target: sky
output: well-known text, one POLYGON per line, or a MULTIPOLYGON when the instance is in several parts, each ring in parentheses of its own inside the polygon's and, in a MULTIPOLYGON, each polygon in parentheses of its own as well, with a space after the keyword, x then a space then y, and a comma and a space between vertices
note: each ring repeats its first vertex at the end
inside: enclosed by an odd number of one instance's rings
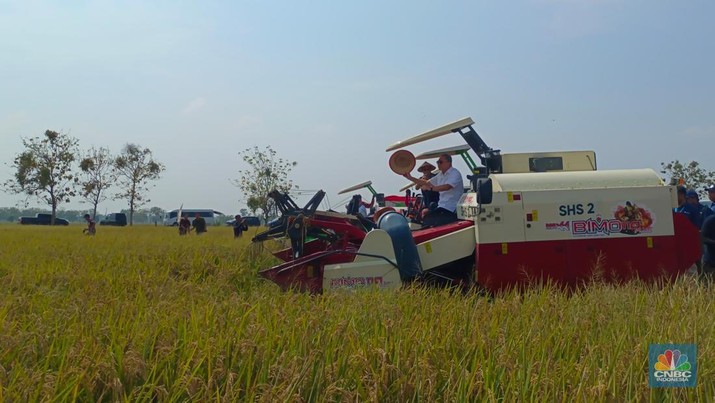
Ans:
MULTIPOLYGON (((246 148, 271 146, 284 159, 297 162, 289 177, 303 190, 293 195, 303 205, 318 188, 328 192, 325 206, 341 210, 350 195, 337 195, 338 190, 371 179, 376 191, 394 195, 407 181, 389 170, 387 145, 468 116, 475 120, 474 128, 489 146, 507 152, 570 150, 595 150, 599 169, 650 168, 659 170, 661 162, 694 160, 715 171, 715 54, 713 50, 715 1, 607 0, 433 1, 164 1, 0 1, 0 183, 12 178, 11 160, 23 150, 22 138, 39 137, 48 129, 67 133, 79 140, 80 148, 105 147, 117 154, 126 142, 150 148, 166 169, 150 192, 150 206, 212 208, 232 215, 245 205, 246 196, 230 182, 248 167, 238 154, 246 148)), ((462 138, 454 133, 407 148, 414 153, 462 144, 462 138)), ((100 213, 127 208, 126 200, 109 200, 99 205, 100 213)), ((14 206, 25 198, 0 191, 0 206, 14 206)), ((89 209, 76 198, 62 209, 89 209)), ((456 160, 455 167, 466 175, 466 165, 456 160)))

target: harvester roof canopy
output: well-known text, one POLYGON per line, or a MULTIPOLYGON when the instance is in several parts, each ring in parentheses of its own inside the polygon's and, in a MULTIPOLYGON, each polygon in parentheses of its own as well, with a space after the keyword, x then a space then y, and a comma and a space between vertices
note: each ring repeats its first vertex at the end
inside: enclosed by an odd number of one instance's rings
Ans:
POLYGON ((433 129, 408 139, 396 142, 387 148, 386 151, 391 151, 395 150, 441 136, 447 134, 451 133, 472 125, 474 122, 471 117, 467 117, 451 123, 435 129, 433 129))
POLYGON ((424 159, 438 158, 440 156, 444 154, 453 155, 457 155, 466 152, 472 148, 469 145, 465 144, 456 146, 444 148, 436 150, 424 152, 414 157, 419 160, 424 159))
POLYGON ((491 175, 494 191, 523 191, 548 190, 594 189, 665 186, 662 180, 653 169, 631 169, 625 170, 580 171, 564 172, 497 174, 491 175))
POLYGON ((366 181, 349 187, 342 190, 338 192, 338 194, 342 194, 353 191, 359 189, 365 188, 372 185, 372 181, 366 181))

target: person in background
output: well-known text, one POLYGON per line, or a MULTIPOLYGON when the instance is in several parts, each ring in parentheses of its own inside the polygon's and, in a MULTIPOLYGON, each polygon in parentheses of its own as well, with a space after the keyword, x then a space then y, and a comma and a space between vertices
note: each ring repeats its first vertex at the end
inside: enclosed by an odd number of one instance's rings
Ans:
POLYGON ((684 205, 686 201, 686 196, 687 190, 686 186, 678 185, 676 189, 677 189, 677 197, 678 207, 675 209, 676 211, 684 205))
POLYGON ((186 214, 182 214, 182 215, 179 222, 179 235, 188 235, 191 229, 191 223, 186 214))
POLYGON ((710 201, 711 202, 709 207, 714 214, 715 212, 715 184, 712 184, 706 189, 708 193, 708 197, 710 201))
POLYGON ((680 213, 686 216, 690 222, 694 225, 699 228, 698 218, 697 215, 698 215, 696 210, 692 204, 688 202, 687 197, 689 191, 683 186, 677 186, 678 207, 674 209, 675 212, 680 213))
POLYGON ((701 231, 701 237, 703 245, 703 254, 701 268, 701 274, 703 278, 709 281, 712 281, 715 274, 715 215, 711 215, 704 220, 701 231))
POLYGON ((83 229, 83 233, 86 235, 92 236, 96 234, 96 224, 89 214, 84 214, 84 218, 88 225, 86 229, 83 229))
POLYGON ((362 215, 363 217, 367 217, 370 215, 369 210, 373 208, 375 200, 375 196, 373 195, 371 200, 370 203, 368 203, 364 201, 363 202, 361 197, 360 202, 358 209, 358 213, 362 215))
MULTIPOLYGON (((437 205, 439 201, 439 192, 427 189, 429 185, 420 185, 418 184, 414 187, 422 192, 422 204, 424 207, 420 216, 422 217, 437 205)), ((431 173, 437 168, 429 162, 425 162, 418 168, 418 172, 422 173, 421 179, 428 181, 437 175, 431 173)))
POLYGON ((420 179, 414 177, 408 173, 404 175, 404 177, 421 186, 421 190, 429 190, 439 192, 439 200, 436 209, 429 211, 425 216, 423 222, 423 227, 429 227, 442 225, 457 221, 458 218, 456 212, 457 204, 464 191, 462 176, 460 172, 452 166, 452 160, 451 156, 447 154, 442 154, 437 161, 437 165, 440 172, 434 177, 428 180, 420 179))
POLYGON ((239 213, 235 217, 234 223, 233 224, 233 228, 234 238, 238 238, 242 236, 243 231, 246 231, 248 228, 245 222, 245 218, 244 220, 239 213))
POLYGON ((364 202, 360 194, 356 194, 352 196, 352 197, 350 202, 346 205, 346 210, 347 214, 353 214, 351 215, 359 214, 365 217, 369 216, 368 209, 371 209, 374 205, 375 197, 373 196, 370 203, 364 202))
POLYGON ((207 232, 207 227, 205 219, 197 212, 194 219, 192 224, 193 228, 195 231, 196 235, 199 235, 203 233, 207 232))
POLYGON ((712 214, 712 210, 705 206, 700 203, 698 193, 694 190, 689 190, 686 195, 686 203, 691 205, 693 213, 694 219, 694 224, 700 229, 704 220, 712 214))

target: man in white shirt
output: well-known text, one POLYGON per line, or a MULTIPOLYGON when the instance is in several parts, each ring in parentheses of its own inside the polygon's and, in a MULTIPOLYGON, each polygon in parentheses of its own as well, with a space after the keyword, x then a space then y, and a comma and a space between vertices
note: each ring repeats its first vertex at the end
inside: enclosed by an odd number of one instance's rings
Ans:
POLYGON ((427 214, 424 218, 423 226, 434 226, 446 224, 457 220, 456 207, 464 191, 462 176, 460 172, 452 166, 452 160, 451 156, 447 154, 442 154, 437 161, 437 166, 440 172, 434 177, 428 180, 420 179, 414 177, 408 173, 403 176, 422 187, 420 188, 426 190, 431 190, 439 192, 439 200, 437 208, 427 214))

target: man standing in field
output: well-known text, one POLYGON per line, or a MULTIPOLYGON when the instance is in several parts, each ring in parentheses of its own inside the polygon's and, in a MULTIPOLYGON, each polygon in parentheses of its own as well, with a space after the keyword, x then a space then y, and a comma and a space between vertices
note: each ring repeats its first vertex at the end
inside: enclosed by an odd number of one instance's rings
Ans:
POLYGON ((187 214, 182 214, 181 219, 180 217, 178 228, 179 226, 179 235, 188 235, 188 234, 191 229, 191 223, 186 215, 187 214))
POLYGON ((83 229, 83 233, 86 235, 92 236, 96 234, 96 224, 89 214, 85 214, 84 217, 85 221, 87 222, 88 226, 86 229, 83 229))
POLYGON ((247 230, 248 229, 244 219, 243 220, 240 214, 235 216, 235 219, 233 224, 233 228, 234 238, 238 238, 242 236, 243 231, 247 230))
POLYGON ((193 221, 192 225, 195 231, 196 235, 199 235, 203 233, 207 232, 206 222, 204 218, 197 212, 193 221))

